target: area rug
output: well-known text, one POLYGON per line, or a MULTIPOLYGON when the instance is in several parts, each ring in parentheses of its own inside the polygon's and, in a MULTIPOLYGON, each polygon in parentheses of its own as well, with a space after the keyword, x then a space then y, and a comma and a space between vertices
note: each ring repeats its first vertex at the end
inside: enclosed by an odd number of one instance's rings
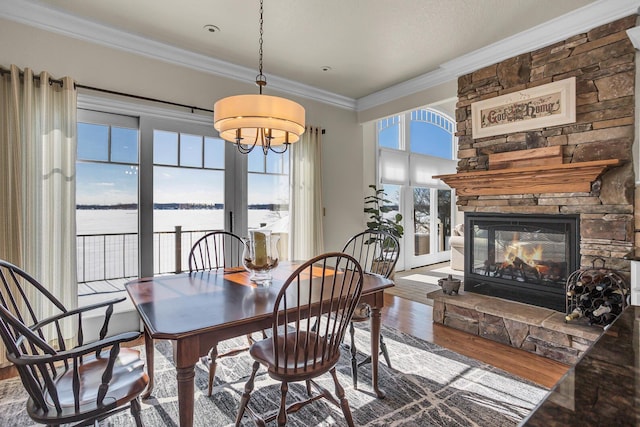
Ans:
MULTIPOLYGON (((338 364, 338 377, 345 390, 357 426, 463 426, 500 427, 517 425, 546 394, 546 390, 498 369, 387 327, 383 327, 383 332, 391 357, 392 368, 380 363, 379 384, 387 393, 386 399, 377 399, 370 386, 371 374, 370 365, 360 367, 359 390, 352 387, 348 350, 338 364)), ((237 356, 220 359, 212 397, 206 396, 208 376, 203 366, 196 366, 194 426, 233 426, 241 394, 253 361, 246 352, 237 356)), ((144 426, 178 426, 178 409, 175 370, 173 365, 171 344, 166 341, 156 341, 156 386, 151 398, 142 402, 144 426)), ((0 426, 34 426, 25 411, 26 395, 18 378, 0 381, 0 426)), ((346 426, 339 409, 321 399, 289 417, 288 426, 346 426)), ((279 384, 269 378, 264 368, 260 368, 250 405, 259 412, 264 413, 277 409, 280 393, 279 384)), ((102 422, 100 426, 130 426, 134 422, 128 411, 116 415, 102 422)), ((357 347, 364 350, 368 348, 369 331, 359 328, 356 333, 357 347)), ((289 396, 294 398, 305 394, 304 384, 290 384, 289 396)), ((318 382, 333 391, 331 377, 327 374, 318 382)), ((242 426, 253 425, 245 416, 242 426)), ((234 346, 233 341, 220 344, 234 346)))

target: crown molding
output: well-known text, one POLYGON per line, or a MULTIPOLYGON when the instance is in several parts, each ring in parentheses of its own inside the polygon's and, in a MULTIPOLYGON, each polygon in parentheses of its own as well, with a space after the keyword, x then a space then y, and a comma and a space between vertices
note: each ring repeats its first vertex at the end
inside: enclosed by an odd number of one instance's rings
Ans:
POLYGON ((640 1, 636 0, 600 0, 564 15, 555 18, 542 24, 442 64, 435 70, 399 84, 361 98, 357 100, 357 111, 362 111, 382 104, 432 87, 485 67, 526 52, 530 52, 615 20, 637 13, 640 1))
MULTIPOLYGON (((0 17, 38 28, 70 37, 158 60, 186 67, 203 72, 251 84, 255 82, 255 70, 240 66, 132 34, 47 7, 32 0, 0 0, 0 17)), ((274 90, 354 111, 356 103, 355 99, 347 97, 290 80, 275 76, 269 76, 269 88, 274 90)))
MULTIPOLYGON (((280 92, 349 110, 363 111, 455 79, 460 76, 519 54, 535 50, 612 21, 638 12, 639 0, 598 0, 591 4, 520 33, 442 64, 437 69, 401 83, 363 97, 357 100, 297 82, 275 76, 270 76, 269 87, 280 92)), ((0 17, 78 39, 223 77, 252 84, 256 76, 254 70, 121 31, 50 8, 33 0, 0 0, 0 17)))
POLYGON ((542 24, 487 46, 481 49, 442 64, 441 67, 451 72, 456 72, 458 76, 501 61, 526 52, 530 52, 590 30, 596 27, 636 13, 640 2, 636 0, 600 0, 564 15, 555 18, 542 24))

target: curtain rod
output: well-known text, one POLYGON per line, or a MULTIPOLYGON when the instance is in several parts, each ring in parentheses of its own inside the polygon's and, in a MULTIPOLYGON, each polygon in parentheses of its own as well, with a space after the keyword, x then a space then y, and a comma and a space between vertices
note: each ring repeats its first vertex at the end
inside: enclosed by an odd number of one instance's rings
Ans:
POLYGON ((308 125, 306 126, 305 127, 305 131, 314 132, 317 134, 319 131, 321 134, 325 134, 326 133, 326 129, 323 128, 318 126, 308 125))
POLYGON ((95 91, 116 95, 124 96, 136 99, 167 104, 190 109, 192 113, 196 110, 204 111, 208 112, 213 113, 213 110, 174 102, 148 97, 137 95, 116 91, 78 84, 76 82, 75 87, 95 91))
MULTIPOLYGON (((80 88, 115 95, 124 96, 137 99, 142 100, 166 104, 180 107, 190 109, 192 113, 197 110, 213 113, 213 110, 169 101, 122 92, 105 89, 74 83, 74 88, 80 88)), ((63 79, 54 79, 50 77, 49 80, 49 85, 56 84, 63 86, 63 79)), ((0 67, 0 75, 11 74, 10 70, 0 67)), ((40 76, 35 74, 33 76, 35 81, 40 81, 40 76)), ((24 72, 20 69, 20 77, 24 77, 24 72)))
MULTIPOLYGON (((50 77, 49 79, 49 83, 50 85, 54 84, 58 84, 63 87, 63 80, 61 79, 54 79, 50 77)), ((11 74, 11 70, 0 67, 0 75, 11 74)), ((39 81, 40 81, 40 76, 35 74, 33 74, 33 76, 34 80, 39 81)), ((19 74, 20 77, 24 77, 24 72, 20 69, 19 74)))

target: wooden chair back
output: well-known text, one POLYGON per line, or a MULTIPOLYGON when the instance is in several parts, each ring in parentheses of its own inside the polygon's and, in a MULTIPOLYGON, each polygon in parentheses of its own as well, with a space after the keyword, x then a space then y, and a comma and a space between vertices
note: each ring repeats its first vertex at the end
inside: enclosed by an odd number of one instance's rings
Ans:
POLYGON ((245 244, 243 240, 238 236, 232 233, 224 231, 215 231, 207 234, 194 243, 189 255, 189 272, 211 270, 221 268, 241 267, 243 265, 242 260, 245 244))
POLYGON ((340 354, 340 346, 362 291, 362 268, 356 259, 344 253, 332 252, 312 258, 299 267, 286 281, 276 298, 273 315, 274 320, 273 337, 279 336, 278 344, 274 346, 274 365, 269 368, 276 370, 279 376, 294 376, 299 373, 303 375, 316 370, 326 371, 338 362, 340 354))
MULTIPOLYGON (((7 349, 7 357, 15 366, 30 398, 27 404, 27 412, 34 421, 50 425, 102 418, 118 410, 122 410, 121 406, 134 400, 146 387, 147 377, 143 370, 143 363, 138 359, 139 364, 130 356, 127 367, 118 362, 121 342, 131 341, 140 336, 139 332, 126 333, 104 339, 107 333, 109 320, 113 312, 113 304, 124 299, 109 301, 82 308, 69 310, 34 278, 13 264, 0 260, 0 335, 7 349), (83 312, 106 306, 105 320, 96 343, 84 344, 82 332, 83 312), (55 313, 44 318, 38 314, 45 305, 53 305, 55 313), (119 384, 110 388, 112 379, 119 384)), ((139 412, 139 404, 133 408, 139 412)))
POLYGON ((13 264, 0 260, 0 278, 1 282, 0 293, 0 304, 21 322, 29 326, 37 324, 41 320, 37 310, 34 307, 35 302, 41 309, 46 305, 56 308, 52 311, 55 311, 66 314, 67 310, 61 302, 34 278, 13 264))
POLYGON ((396 237, 387 232, 374 230, 366 230, 351 237, 345 245, 342 251, 354 257, 360 263, 365 273, 374 273, 389 278, 393 272, 399 256, 400 250, 399 242, 396 237))
MULTIPOLYGON (((1 282, 0 295, 0 334, 7 348, 8 358, 15 363, 19 359, 27 356, 45 354, 55 354, 56 350, 48 344, 42 328, 34 328, 41 320, 37 310, 32 303, 37 302, 38 306, 51 305, 58 309, 60 313, 67 313, 66 309, 60 301, 31 276, 16 266, 0 259, 0 278, 1 282)), ((34 366, 15 365, 28 393, 37 405, 46 407, 42 390, 44 383, 57 375, 56 366, 52 363, 46 366, 41 367, 42 371, 36 370, 34 366)), ((60 339, 62 325, 57 321, 53 323, 60 339)), ((60 340, 61 349, 65 349, 65 340, 60 340)))

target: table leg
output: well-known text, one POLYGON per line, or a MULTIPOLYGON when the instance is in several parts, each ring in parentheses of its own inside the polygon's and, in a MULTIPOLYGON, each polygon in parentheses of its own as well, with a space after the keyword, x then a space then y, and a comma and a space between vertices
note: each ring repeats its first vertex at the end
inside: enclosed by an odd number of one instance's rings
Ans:
POLYGON ((195 365, 185 367, 177 368, 178 396, 180 427, 193 427, 194 400, 194 389, 195 365))
POLYGON ((149 382, 146 391, 140 396, 144 399, 149 398, 153 390, 154 386, 154 348, 153 339, 150 335, 146 327, 145 326, 144 331, 146 362, 147 374, 149 378, 149 382))
POLYGON ((199 349, 201 348, 200 337, 196 335, 180 340, 174 341, 174 358, 177 374, 179 421, 180 427, 193 427, 194 411, 194 396, 195 388, 194 384, 195 374, 195 365, 198 361, 200 356, 199 349))
POLYGON ((372 306, 371 311, 371 353, 372 381, 372 386, 378 398, 385 399, 386 394, 383 390, 379 389, 378 382, 378 367, 380 334, 381 320, 381 311, 379 307, 377 308, 372 306))

